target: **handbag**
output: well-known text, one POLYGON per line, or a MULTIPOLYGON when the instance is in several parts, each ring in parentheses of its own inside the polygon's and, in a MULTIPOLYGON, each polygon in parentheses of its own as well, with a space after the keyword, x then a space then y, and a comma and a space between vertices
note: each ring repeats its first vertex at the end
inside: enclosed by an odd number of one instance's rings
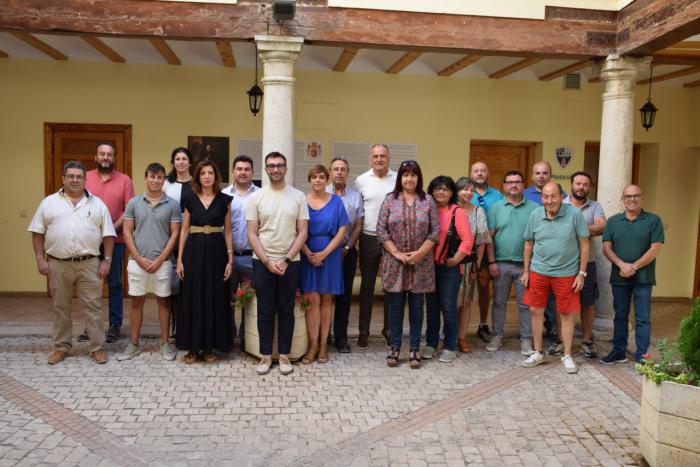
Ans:
MULTIPOLYGON (((445 248, 447 248, 445 259, 448 259, 454 257, 458 250, 461 240, 455 226, 455 215, 456 209, 459 209, 456 205, 452 212, 451 222, 442 248, 441 255, 445 248)), ((473 250, 470 254, 465 256, 460 262, 459 264, 467 264, 476 261, 476 252, 473 250)))

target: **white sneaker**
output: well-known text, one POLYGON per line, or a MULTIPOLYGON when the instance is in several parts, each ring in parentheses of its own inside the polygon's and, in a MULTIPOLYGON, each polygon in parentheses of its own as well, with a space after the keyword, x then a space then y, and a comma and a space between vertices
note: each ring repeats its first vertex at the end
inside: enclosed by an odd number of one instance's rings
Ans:
POLYGON ((284 358, 280 357, 279 362, 279 370, 282 375, 287 375, 292 373, 293 371, 293 367, 291 363, 288 358, 284 358))
POLYGON ((571 355, 564 355, 561 359, 561 360, 565 367, 566 372, 570 374, 574 374, 577 373, 577 367, 571 355))
POLYGON ((444 363, 449 363, 455 360, 456 358, 456 352, 454 351, 447 350, 443 350, 440 355, 438 361, 444 363))
POLYGON ((129 342, 128 346, 121 354, 117 355, 117 361, 124 361, 129 360, 137 356, 141 353, 141 349, 139 345, 134 345, 133 343, 129 342))
POLYGON ((486 345, 486 350, 490 352, 494 352, 498 350, 502 347, 502 344, 503 336, 493 335, 491 338, 490 342, 486 345))
POLYGON ((544 363, 544 353, 540 351, 534 351, 529 358, 521 362, 521 367, 532 368, 544 363))
POLYGON ((270 370, 272 363, 271 357, 270 356, 266 356, 260 359, 260 361, 256 368, 256 370, 257 374, 262 375, 263 375, 267 374, 270 370))
POLYGON ((425 346, 422 353, 421 354, 421 358, 425 360, 432 359, 436 351, 436 349, 430 346, 425 346))
POLYGON ((525 339, 521 340, 521 355, 526 356, 530 356, 534 352, 531 341, 528 339, 525 339))

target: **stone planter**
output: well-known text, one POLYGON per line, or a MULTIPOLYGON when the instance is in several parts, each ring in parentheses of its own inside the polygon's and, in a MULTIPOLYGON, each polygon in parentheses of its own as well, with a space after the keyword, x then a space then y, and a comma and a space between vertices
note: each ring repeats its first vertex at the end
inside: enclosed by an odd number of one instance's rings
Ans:
POLYGON ((640 445, 641 453, 651 467, 662 466, 700 466, 700 387, 666 382, 657 384, 644 376, 641 410, 640 445))
MULTIPOLYGON (((245 336, 245 351, 250 354, 260 358, 261 356, 259 348, 259 336, 257 320, 257 301, 254 297, 244 308, 245 336)), ((304 356, 308 349, 308 335, 306 325, 306 312, 298 306, 295 306, 294 313, 295 319, 295 323, 290 355, 289 356, 290 360, 294 361, 298 360, 304 356)), ((278 346, 278 335, 277 322, 275 319, 275 324, 272 359, 277 361, 279 357, 278 346)))

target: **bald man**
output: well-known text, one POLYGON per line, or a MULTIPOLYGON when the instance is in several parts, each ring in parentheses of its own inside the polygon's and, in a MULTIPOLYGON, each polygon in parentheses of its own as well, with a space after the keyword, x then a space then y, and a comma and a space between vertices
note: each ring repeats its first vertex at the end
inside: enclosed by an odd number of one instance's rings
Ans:
POLYGON ((624 211, 610 218, 603 233, 603 253, 612 264, 610 280, 613 294, 614 322, 613 347, 610 353, 600 361, 604 364, 623 363, 627 361, 628 320, 632 298, 634 298, 635 328, 636 347, 634 357, 637 362, 641 361, 649 346, 651 331, 651 291, 656 282, 655 277, 655 260, 661 250, 664 239, 664 231, 662 221, 658 215, 643 210, 644 195, 642 189, 636 185, 629 185, 623 191, 622 199, 624 211))
POLYGON ((542 200, 543 206, 534 210, 529 217, 523 237, 525 241, 523 256, 524 262, 521 281, 526 288, 523 302, 530 307, 535 352, 521 364, 524 368, 534 367, 544 362, 544 353, 542 347, 542 333, 545 307, 552 292, 556 298, 556 311, 561 317, 562 338, 564 346, 564 355, 561 359, 567 373, 577 373, 577 367, 571 355, 575 318, 580 312, 580 292, 584 285, 589 252, 589 231, 585 219, 579 210, 568 204, 563 204, 563 191, 560 185, 554 182, 548 182, 542 188, 542 200))

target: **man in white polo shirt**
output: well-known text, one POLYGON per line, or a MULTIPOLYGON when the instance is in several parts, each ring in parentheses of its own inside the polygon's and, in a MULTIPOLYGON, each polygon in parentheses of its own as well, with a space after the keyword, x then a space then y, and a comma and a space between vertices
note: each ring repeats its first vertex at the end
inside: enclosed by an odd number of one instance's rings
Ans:
POLYGON ((97 363, 104 364, 109 360, 104 347, 105 337, 103 329, 101 294, 103 280, 109 272, 114 242, 116 235, 109 212, 105 204, 86 190, 86 170, 82 163, 74 160, 64 164, 62 177, 63 187, 57 192, 44 199, 37 210, 28 229, 32 234, 32 241, 39 273, 48 277, 54 312, 53 332, 54 350, 48 357, 48 364, 54 365, 64 360, 72 352, 72 323, 70 309, 74 285, 86 322, 86 328, 90 343, 90 355, 97 363), (98 259, 101 243, 104 243, 104 256, 102 262, 98 259))
MULTIPOLYGON (((372 311, 375 282, 382 253, 382 246, 377 242, 376 226, 380 207, 387 194, 395 188, 397 173, 389 169, 390 159, 390 148, 385 144, 378 143, 373 145, 370 149, 369 161, 371 169, 357 177, 353 188, 362 195, 365 214, 362 232, 359 241, 359 261, 361 273, 359 327, 358 348, 363 349, 368 348, 368 341, 372 311)), ((388 301, 384 299, 384 322, 382 333, 388 345, 389 334, 388 301)))

